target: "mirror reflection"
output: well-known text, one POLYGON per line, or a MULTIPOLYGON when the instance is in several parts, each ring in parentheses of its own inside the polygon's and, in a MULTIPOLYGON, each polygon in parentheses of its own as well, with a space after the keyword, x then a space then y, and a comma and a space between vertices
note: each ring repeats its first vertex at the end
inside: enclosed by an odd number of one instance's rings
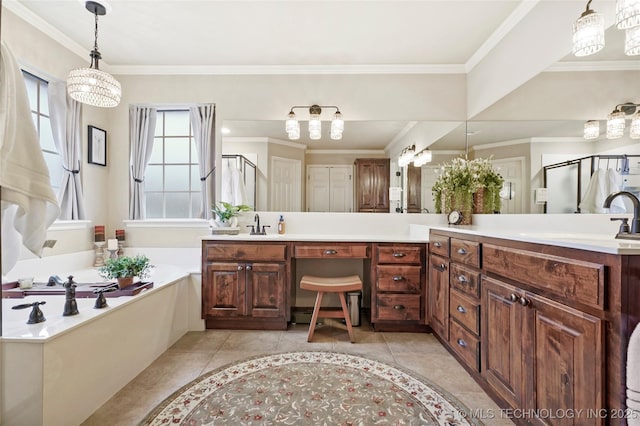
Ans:
MULTIPOLYGON (((289 141, 284 128, 284 120, 260 121, 227 121, 222 124, 231 132, 222 139, 223 155, 242 155, 255 165, 255 205, 258 210, 281 211, 358 211, 358 197, 356 159, 389 159, 389 211, 433 213, 435 209, 431 189, 440 165, 466 152, 469 158, 489 158, 505 179, 501 214, 533 213, 575 213, 581 200, 586 196, 593 168, 621 170, 611 161, 605 161, 606 156, 637 155, 636 145, 628 136, 615 140, 607 140, 603 135, 600 139, 587 141, 583 138, 584 120, 469 121, 465 123, 449 121, 346 121, 343 140, 336 141, 323 134, 322 140, 311 140, 301 131, 301 140, 289 141), (398 167, 397 159, 403 148, 414 144, 417 152, 428 147, 433 155, 432 162, 418 168, 412 166, 398 167), (586 163, 578 170, 577 165, 548 168, 545 183, 545 167, 586 158, 595 158, 594 166, 586 163)), ((640 169, 638 162, 632 159, 631 170, 640 169)), ((323 132, 328 132, 328 126, 323 126, 323 132)), ((301 122, 304 130, 307 123, 301 122)))

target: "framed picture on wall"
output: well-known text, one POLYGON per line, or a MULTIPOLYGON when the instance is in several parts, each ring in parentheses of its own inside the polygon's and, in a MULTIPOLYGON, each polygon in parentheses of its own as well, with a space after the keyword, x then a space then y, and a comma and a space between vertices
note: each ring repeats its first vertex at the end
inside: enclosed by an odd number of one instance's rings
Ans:
POLYGON ((92 164, 106 166, 107 162, 107 156, 106 152, 107 146, 107 133, 105 130, 89 125, 88 128, 88 162, 92 164))

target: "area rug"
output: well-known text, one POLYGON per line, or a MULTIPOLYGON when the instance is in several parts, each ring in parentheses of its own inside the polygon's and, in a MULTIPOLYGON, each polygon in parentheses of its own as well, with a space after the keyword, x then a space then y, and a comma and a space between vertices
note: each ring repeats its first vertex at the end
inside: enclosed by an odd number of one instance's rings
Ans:
POLYGON ((336 352, 290 352, 256 357, 228 365, 208 373, 191 382, 166 399, 144 419, 141 425, 228 425, 249 424, 318 425, 322 424, 351 425, 395 424, 400 425, 483 425, 471 417, 467 408, 448 392, 407 370, 364 357, 336 352))

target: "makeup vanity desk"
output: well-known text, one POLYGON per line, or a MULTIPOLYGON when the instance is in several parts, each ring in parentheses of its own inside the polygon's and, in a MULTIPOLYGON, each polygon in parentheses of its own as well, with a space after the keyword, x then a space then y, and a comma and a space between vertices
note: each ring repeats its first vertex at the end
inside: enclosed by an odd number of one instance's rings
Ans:
POLYGON ((313 306, 296 306, 300 275, 304 273, 322 276, 343 276, 337 263, 347 260, 361 261, 362 268, 359 274, 363 281, 363 310, 371 313, 369 319, 376 331, 426 331, 426 269, 427 235, 422 239, 395 236, 355 235, 338 236, 293 234, 257 236, 243 234, 231 236, 210 235, 202 239, 202 314, 207 328, 244 329, 286 329, 292 317, 292 311, 311 311, 313 306), (304 260, 313 260, 313 267, 304 267, 304 260))

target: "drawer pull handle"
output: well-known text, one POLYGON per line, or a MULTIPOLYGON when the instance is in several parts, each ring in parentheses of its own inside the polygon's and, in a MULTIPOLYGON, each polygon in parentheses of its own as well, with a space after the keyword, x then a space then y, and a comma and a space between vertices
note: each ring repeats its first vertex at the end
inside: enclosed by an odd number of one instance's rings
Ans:
POLYGON ((458 281, 461 283, 465 283, 468 282, 467 278, 463 275, 459 275, 458 277, 458 281))
POLYGON ((530 305, 531 303, 531 301, 530 300, 525 298, 526 297, 521 297, 519 301, 520 304, 525 307, 530 305))
POLYGON ((400 275, 393 276, 393 281, 401 281, 405 279, 404 277, 400 275))
POLYGON ((463 248, 459 248, 457 251, 458 254, 462 255, 467 254, 467 251, 463 248))
POLYGON ((324 254, 327 255, 333 255, 337 254, 337 251, 333 249, 328 249, 330 250, 325 250, 324 254))
POLYGON ((467 346, 467 344, 463 339, 459 338, 458 340, 457 338, 457 344, 462 347, 463 347, 463 348, 467 346))
POLYGON ((406 308, 402 305, 395 305, 394 304, 393 309, 398 310, 402 310, 406 308))
POLYGON ((443 245, 439 242, 434 242, 434 247, 439 248, 443 247, 441 246, 443 245))
POLYGON ((446 266, 445 264, 441 264, 439 265, 435 265, 435 268, 442 272, 446 270, 446 266))
POLYGON ((244 269, 242 265, 238 265, 237 268, 238 271, 240 271, 244 269))
POLYGON ((406 256, 406 254, 402 252, 395 252, 397 253, 393 253, 393 257, 397 258, 401 258, 406 256))
POLYGON ((465 308, 463 306, 459 305, 458 305, 456 309, 457 309, 458 312, 463 313, 463 314, 467 312, 465 308))
POLYGON ((514 302, 518 301, 519 297, 514 293, 513 293, 509 296, 509 300, 512 302, 514 302))

